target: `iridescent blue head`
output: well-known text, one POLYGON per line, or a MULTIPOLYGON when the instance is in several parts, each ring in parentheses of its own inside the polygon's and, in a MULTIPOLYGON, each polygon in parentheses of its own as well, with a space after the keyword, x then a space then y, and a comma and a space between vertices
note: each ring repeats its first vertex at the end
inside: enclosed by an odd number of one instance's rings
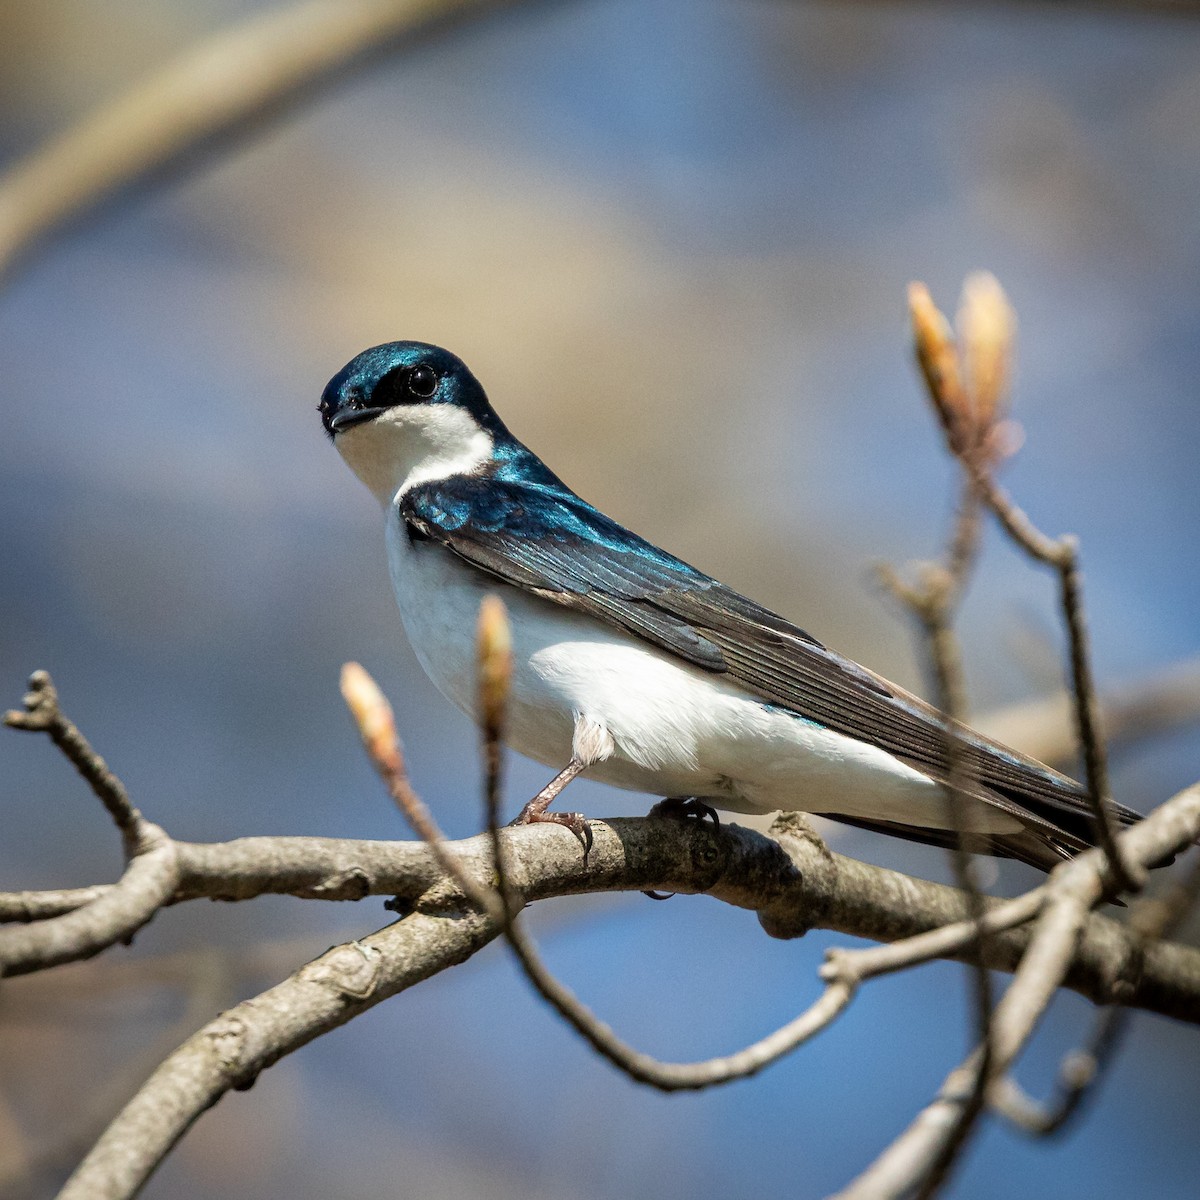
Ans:
POLYGON ((327 385, 319 406, 323 424, 346 463, 385 505, 417 483, 459 475, 476 475, 508 470, 549 475, 545 468, 514 439, 493 411, 480 384, 458 357, 439 347, 419 342, 393 342, 366 350, 349 362, 327 385))
POLYGON ((326 431, 332 440, 349 429, 371 421, 399 406, 453 405, 472 415, 480 427, 496 434, 503 429, 478 382, 460 358, 439 347, 427 343, 400 341, 376 346, 360 353, 329 381, 318 407, 326 431))

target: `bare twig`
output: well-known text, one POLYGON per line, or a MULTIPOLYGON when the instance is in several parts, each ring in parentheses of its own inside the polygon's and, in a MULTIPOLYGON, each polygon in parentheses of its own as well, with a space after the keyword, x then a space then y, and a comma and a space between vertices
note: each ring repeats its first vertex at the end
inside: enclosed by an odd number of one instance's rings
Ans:
POLYGON ((11 168, 0 180, 0 275, 37 242, 122 189, 164 171, 200 147, 246 131, 354 63, 408 34, 469 13, 498 7, 502 0, 309 0, 255 17, 210 38, 11 168))
POLYGON ((123 785, 59 707, 56 690, 47 672, 40 671, 31 676, 24 711, 7 711, 3 722, 13 728, 46 733, 98 796, 121 833, 128 865, 120 881, 106 889, 81 889, 71 896, 84 904, 65 910, 30 899, 26 892, 19 907, 27 923, 0 929, 0 977, 21 974, 89 957, 120 941, 127 942, 171 898, 180 877, 175 844, 159 827, 145 820, 131 801, 123 785))
MULTIPOLYGON (((1137 891, 1145 881, 1145 872, 1135 872, 1117 856, 1116 841, 1117 824, 1108 780, 1107 757, 1099 722, 1098 705, 1090 663, 1077 540, 1069 534, 1054 540, 1041 533, 993 477, 994 461, 1003 454, 1005 440, 996 421, 997 410, 981 413, 973 409, 949 347, 948 323, 933 303, 924 284, 913 283, 909 291, 920 366, 950 451, 963 467, 977 501, 990 510, 1011 540, 1032 559, 1057 571, 1060 585, 1060 600, 1069 639, 1069 661, 1077 731, 1084 760, 1087 787, 1092 802, 1097 840, 1111 859, 1116 889, 1123 892, 1137 891)), ((976 356, 976 375, 1006 387, 1008 368, 994 366, 1005 357, 987 350, 976 356)), ((999 285, 989 276, 975 276, 976 308, 999 311, 999 285)), ((976 327, 976 336, 999 346, 1012 338, 1000 322, 985 316, 986 325, 976 327)))
MULTIPOLYGON (((1054 871, 1045 887, 1045 901, 1012 983, 995 1010, 991 1030, 993 1051, 988 1083, 1003 1076, 1018 1056, 1083 944, 1088 908, 1101 902, 1111 884, 1111 865, 1101 848, 1088 851, 1054 871)), ((943 1156, 983 1071, 983 1056, 978 1049, 950 1074, 935 1099, 868 1169, 839 1194, 838 1200, 881 1200, 904 1196, 920 1186, 943 1156)), ((1122 849, 1141 868, 1189 845, 1200 833, 1200 785, 1194 785, 1170 799, 1143 822, 1121 833, 1122 849)), ((1131 934, 1124 957, 1115 961, 1108 981, 1109 997, 1101 1003, 1125 1002, 1125 992, 1137 983, 1127 977, 1129 954, 1152 953, 1139 934, 1131 934)))
POLYGON ((29 923, 72 912, 94 902, 111 890, 111 885, 98 885, 82 888, 40 891, 27 891, 11 893, 0 893, 0 925, 10 923, 29 923))
POLYGON ((1113 1006, 1096 1015, 1091 1033, 1083 1047, 1072 1051, 1064 1057, 1060 1067, 1056 1094, 1052 1102, 1043 1106, 1028 1095, 1009 1074, 994 1082, 989 1091, 989 1106, 1026 1132, 1040 1136, 1048 1136, 1060 1131, 1079 1110, 1084 1100, 1111 1061, 1128 1023, 1129 1009, 1113 1006))
POLYGON ((1042 886, 1011 900, 996 902, 981 915, 947 924, 887 945, 859 950, 830 949, 827 953, 827 964, 822 970, 822 977, 827 979, 836 974, 862 980, 895 972, 939 958, 947 957, 979 943, 981 934, 987 936, 1013 929, 1035 917, 1044 899, 1045 890, 1042 886))
POLYGON ((1141 898, 1134 906, 1126 925, 1132 937, 1127 964, 1113 987, 1113 1005, 1098 1016, 1084 1046, 1067 1054, 1061 1065, 1056 1097, 1046 1106, 1028 1097, 1011 1076, 1005 1076, 992 1087, 991 1105, 1028 1132, 1043 1136, 1057 1133, 1078 1110, 1089 1090, 1097 1083, 1112 1058, 1126 1028, 1130 1011, 1123 1003, 1123 997, 1135 988, 1145 968, 1147 947, 1171 934, 1193 907, 1200 892, 1200 857, 1194 856, 1189 871, 1158 896, 1141 898))
MULTIPOLYGON (((1091 850, 1058 868, 1053 874, 1047 899, 1034 928, 1030 943, 1012 983, 996 1011, 994 1025, 997 1049, 997 1072, 1006 1069, 1027 1040, 1070 965, 1082 935, 1087 910, 1101 901, 1111 883, 1111 863, 1101 850, 1091 850)), ((1200 836, 1200 785, 1194 785, 1166 802, 1146 820, 1121 833, 1121 842, 1131 861, 1141 868, 1178 852, 1200 836)), ((1126 960, 1121 960, 1111 986, 1121 986, 1126 960)), ((1124 986, 1111 999, 1123 999, 1124 986)))
POLYGON ((260 1071, 322 1034, 341 1025, 385 999, 470 957, 495 936, 496 926, 485 916, 460 911, 450 917, 413 913, 362 940, 337 946, 277 985, 219 1015, 167 1057, 107 1129, 61 1191, 59 1200, 124 1200, 135 1195, 190 1125, 228 1090, 249 1087, 260 1071))
POLYGON ((497 919, 500 915, 496 897, 470 875, 447 847, 447 841, 427 807, 412 787, 407 775, 391 706, 375 682, 360 664, 351 661, 343 666, 340 683, 343 697, 358 727, 364 747, 389 790, 391 796, 415 833, 426 843, 438 863, 479 911, 497 919))
POLYGON ((129 942, 135 933, 169 902, 181 877, 175 843, 157 826, 144 821, 137 853, 130 861, 121 879, 83 908, 29 924, 11 925, 0 929, 0 977, 22 974, 89 957, 119 942, 129 942))
POLYGON ((1088 789, 1094 808, 1097 840, 1109 858, 1117 892, 1136 892, 1145 884, 1146 870, 1138 870, 1121 857, 1117 835, 1118 827, 1109 782, 1106 745, 1099 721, 1099 706, 1092 674, 1086 620, 1082 597, 1082 573, 1079 566, 1078 541, 1073 535, 1065 535, 1059 539, 1062 560, 1057 566, 1060 577, 1061 602, 1068 631, 1073 692, 1076 701, 1075 712, 1088 789))
POLYGON ((490 594, 483 598, 478 616, 477 644, 479 713, 484 769, 485 828, 491 841, 499 909, 497 914, 504 934, 511 941, 517 902, 509 884, 504 851, 499 834, 503 761, 503 737, 512 673, 512 649, 511 634, 504 605, 498 596, 490 594))
MULTIPOLYGON (((960 459, 988 466, 1002 460, 1010 444, 1004 430, 1016 319, 995 277, 981 273, 968 278, 958 314, 958 340, 922 285, 910 285, 909 296, 916 356, 932 404, 947 439, 960 459)), ((969 898, 977 936, 982 944, 988 936, 984 905, 972 854, 979 840, 967 829, 964 818, 970 780, 960 738, 966 703, 959 644, 952 628, 955 613, 973 571, 981 539, 980 500, 970 474, 964 471, 962 493, 943 565, 925 563, 919 586, 905 586, 890 578, 891 587, 921 624, 927 649, 936 707, 943 715, 946 773, 943 789, 948 828, 956 834, 950 851, 957 881, 969 898)), ((971 975, 979 1050, 970 1090, 919 1189, 922 1198, 932 1195, 940 1186, 984 1107, 991 1055, 992 987, 987 969, 978 965, 971 975)))
POLYGON ((120 780, 113 774, 102 757, 95 752, 80 731, 60 710, 56 689, 47 671, 37 671, 29 679, 29 691, 24 698, 24 710, 10 710, 4 714, 3 722, 11 728, 46 733, 89 785, 104 805, 122 835, 127 858, 136 853, 145 823, 120 780))

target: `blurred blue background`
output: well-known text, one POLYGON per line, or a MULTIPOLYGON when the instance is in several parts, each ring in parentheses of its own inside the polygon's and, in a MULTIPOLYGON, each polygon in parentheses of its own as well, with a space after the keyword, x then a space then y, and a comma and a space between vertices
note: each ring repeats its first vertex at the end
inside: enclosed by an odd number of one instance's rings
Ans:
MULTIPOLYGON (((910 366, 903 289, 920 277, 951 312, 965 272, 986 266, 1003 282, 1021 317, 1017 413, 1028 439, 1007 480, 1038 523, 1082 535, 1100 679, 1130 678, 1199 651, 1196 459, 1200 357, 1200 21, 1085 5, 629 1, 532 5, 478 19, 399 51, 164 187, 136 193, 56 239, 0 292, 4 432, 0 451, 0 701, 15 703, 32 668, 50 668, 71 712, 153 819, 183 839, 289 833, 388 838, 405 834, 362 756, 336 689, 341 662, 361 659, 393 696, 415 783, 453 834, 478 828, 476 734, 428 685, 403 639, 386 576, 378 510, 323 437, 314 408, 326 379, 363 346, 403 336, 444 343, 468 360, 509 424, 582 494, 628 524, 903 684, 921 687, 911 630, 870 584, 869 564, 930 555, 945 532, 952 478, 910 366)), ((832 1031, 756 1080, 699 1096, 662 1097, 628 1085, 549 1015, 495 947, 286 1060, 205 1116, 146 1190, 147 1197, 644 1197, 821 1196, 853 1176, 903 1127, 966 1049, 968 994, 962 969, 944 964, 872 986, 832 1031)), ((346 907, 279 900, 179 907, 97 963, 7 985, 0 997, 0 1177, 9 1195, 45 1195, 158 1056, 222 1007, 271 983, 334 941, 370 931, 388 919, 378 899, 346 907)), ((815 995, 825 935, 774 943, 749 915, 697 897, 655 906, 637 896, 557 903, 531 915, 554 969, 626 1037, 668 1058, 724 1053, 784 1022, 815 995)), ((948 1193, 956 1197, 1196 1195, 1200 1045, 1191 1029, 1143 1016, 1080 1124, 1046 1144, 989 1124, 948 1193)), ((8 0, 0 10, 0 150, 9 162, 202 37, 265 6, 233 0, 8 0)), ((119 869, 117 840, 93 800, 41 738, 2 734, 0 869, 5 889, 97 882, 119 869)), ((1060 646, 1051 584, 993 538, 962 622, 973 702, 981 710, 1055 687, 1060 646)), ((1144 809, 1197 775, 1191 737, 1145 742, 1115 763, 1119 795, 1144 809)), ((1057 1004, 1020 1074, 1038 1092, 1088 1023, 1089 1006, 1069 996, 1057 1004)), ((838 850, 944 878, 938 854, 840 829, 838 850)), ((648 800, 581 784, 574 801, 594 816, 644 812, 648 800)), ((544 769, 512 763, 511 807, 544 783, 544 769)))

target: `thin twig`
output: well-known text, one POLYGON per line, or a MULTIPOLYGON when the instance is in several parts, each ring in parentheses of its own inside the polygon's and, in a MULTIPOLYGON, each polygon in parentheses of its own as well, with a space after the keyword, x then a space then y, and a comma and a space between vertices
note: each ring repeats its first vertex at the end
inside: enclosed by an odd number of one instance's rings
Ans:
MULTIPOLYGON (((984 917, 986 912, 971 850, 975 839, 967 832, 962 814, 970 781, 961 738, 961 720, 965 705, 959 647, 950 626, 950 590, 940 595, 932 582, 928 588, 929 603, 923 615, 936 685, 936 704, 943 714, 947 778, 943 791, 956 837, 951 850, 957 880, 966 893, 981 949, 985 955, 988 932, 984 917)), ((920 1200, 933 1196, 944 1181, 985 1107, 986 1088, 992 1057, 991 1024, 993 997, 990 973, 982 963, 972 971, 974 1008, 979 1042, 979 1062, 973 1073, 972 1084, 951 1131, 917 1190, 920 1200)), ((962 594, 962 581, 954 588, 954 595, 962 594)), ((970 557, 963 562, 962 570, 970 570, 970 557)))
MULTIPOLYGON (((1004 449, 1001 426, 1007 400, 1015 320, 999 284, 989 275, 968 278, 958 319, 958 341, 923 287, 913 284, 909 294, 916 355, 932 405, 946 436, 960 458, 983 464, 998 461, 1004 449)), ((962 723, 966 708, 960 649, 953 628, 954 615, 975 566, 981 538, 980 500, 969 473, 964 472, 961 497, 943 565, 926 564, 918 586, 891 585, 922 626, 934 688, 934 705, 942 713, 946 776, 943 786, 947 827, 956 834, 950 851, 957 882, 968 897, 976 934, 986 959, 986 911, 972 853, 978 841, 964 821, 971 781, 962 741, 962 723)), ((991 1058, 992 985, 987 969, 981 964, 971 973, 979 1055, 966 1100, 956 1108, 953 1124, 918 1189, 922 1200, 936 1193, 984 1109, 991 1058)))
MULTIPOLYGON (((1000 933, 1024 924, 1036 916, 1044 899, 1045 887, 1039 887, 1010 900, 996 902, 982 914, 935 928, 886 945, 857 950, 833 949, 827 952, 827 965, 822 970, 822 977, 828 979, 834 975, 844 975, 859 981, 903 970, 926 962, 956 954, 968 947, 978 947, 981 932, 986 936, 1000 933)), ((985 954, 980 961, 989 961, 985 954)))
POLYGON ((478 617, 477 646, 479 709, 484 771, 485 826, 491 842, 499 907, 497 914, 503 933, 511 941, 513 923, 519 905, 510 884, 506 858, 499 834, 503 761, 503 737, 512 673, 512 655, 511 634, 504 605, 497 595, 489 594, 483 598, 478 617))
POLYGON ((429 810, 409 781, 391 707, 376 683, 360 664, 352 662, 343 665, 340 683, 342 695, 357 725, 364 747, 399 809, 413 830, 426 844, 442 869, 457 885, 478 911, 498 921, 501 915, 496 896, 472 877, 449 849, 447 840, 429 810))
POLYGON ((170 901, 180 877, 175 844, 159 827, 146 822, 143 828, 142 848, 131 860, 121 879, 91 904, 74 911, 31 924, 11 925, 0 929, 0 977, 18 975, 88 958, 119 942, 126 943, 170 901))
MULTIPOLYGON (((1029 1038, 1069 968, 1083 934, 1088 910, 1102 900, 1110 883, 1110 861, 1101 849, 1088 851, 1055 870, 1047 886, 1047 898, 1032 932, 1031 940, 1009 988, 997 1008, 994 1021, 996 1044, 996 1075, 1007 1070, 1029 1038)), ((1139 823, 1119 835, 1130 860, 1142 868, 1184 847, 1200 833, 1200 785, 1194 785, 1171 799, 1152 814, 1153 824, 1139 823)), ((1119 989, 1108 1000, 1121 999, 1133 985, 1120 974, 1128 971, 1128 958, 1124 958, 1114 979, 1119 989)), ((1130 937, 1142 971, 1147 950, 1143 933, 1133 930, 1130 937)))
MULTIPOLYGON (((1047 898, 1033 930, 1031 940, 1009 988, 996 1010, 993 1025, 995 1051, 994 1076, 1007 1072, 1026 1043, 1066 974, 1082 940, 1088 910, 1102 901, 1111 882, 1111 861, 1100 848, 1085 853, 1055 870, 1046 886, 1047 898)), ((1120 835, 1122 850, 1140 870, 1188 844, 1200 831, 1200 784, 1175 796, 1152 815, 1153 823, 1135 825, 1120 835), (1170 842, 1172 850, 1162 850, 1163 842, 1170 842)), ((1133 930, 1127 953, 1111 982, 1108 1003, 1121 1003, 1136 986, 1150 948, 1142 931, 1133 930)), ((1156 929, 1157 914, 1143 917, 1147 929, 1156 929)))
POLYGON ((1110 790, 1106 745, 1099 722, 1099 708, 1092 672, 1085 613, 1082 598, 1082 575, 1078 561, 1078 539, 1067 534, 1059 540, 1063 550, 1063 561, 1059 568, 1062 607, 1069 635, 1072 687, 1076 702, 1075 711, 1089 795, 1093 802, 1097 839, 1109 859, 1116 889, 1120 892, 1137 892, 1144 886, 1146 874, 1125 861, 1119 849, 1117 835, 1119 827, 1110 790))
MULTIPOLYGON (((992 1022, 993 1059, 989 1075, 999 1077, 1011 1067, 1079 953, 1086 953, 1087 908, 1101 902, 1110 879, 1107 859, 1099 848, 1085 852, 1054 871, 1044 888, 1045 901, 1010 988, 998 1004, 992 1022)), ((895 1200, 921 1186, 952 1137, 981 1073, 982 1055, 979 1049, 950 1073, 937 1096, 864 1172, 837 1196, 837 1200, 895 1200)), ((1200 785, 1195 785, 1174 796, 1142 822, 1121 833, 1123 852, 1141 866, 1189 845, 1200 833, 1200 785)), ((1130 942, 1126 942, 1117 970, 1127 963, 1130 942)), ((1146 946, 1147 965, 1155 946, 1146 946)), ((1108 982, 1110 1003, 1113 978, 1108 982)))
POLYGON ((111 885, 95 885, 89 887, 8 893, 0 893, 0 925, 11 923, 29 923, 69 913, 93 903, 111 890, 111 885))
POLYGON ((12 728, 46 733, 96 794, 121 832, 127 864, 120 881, 104 889, 81 889, 72 897, 84 903, 65 911, 24 898, 22 905, 26 923, 0 928, 0 977, 22 974, 89 957, 118 942, 127 942, 171 899, 180 878, 176 845, 161 828, 146 820, 131 801, 122 783, 59 707, 57 693, 47 671, 32 674, 23 709, 6 712, 4 722, 12 728))
POLYGON ((33 673, 29 680, 29 691, 24 698, 24 710, 10 710, 4 714, 3 723, 14 729, 46 733, 100 799, 122 835, 127 859, 137 853, 146 823, 132 802, 124 786, 71 720, 60 709, 56 690, 48 672, 42 670, 33 673))
MULTIPOLYGON (((1053 568, 1059 576, 1061 606, 1068 633, 1070 673, 1077 731, 1084 760, 1086 785, 1092 806, 1097 842, 1109 856, 1117 892, 1136 892, 1145 882, 1145 872, 1136 872, 1120 859, 1116 846, 1117 822, 1109 785, 1106 751, 1098 716, 1098 704, 1091 669, 1076 538, 1068 534, 1055 540, 1043 535, 994 479, 994 467, 1004 448, 998 420, 1000 408, 981 413, 974 408, 952 350, 947 320, 937 309, 924 285, 913 283, 909 291, 919 361, 933 407, 945 435, 948 448, 964 470, 975 498, 993 514, 1010 539, 1035 561, 1053 568)), ((976 293, 976 308, 1000 310, 1003 294, 990 276, 979 276, 983 288, 976 293)), ((1003 341, 1004 333, 995 322, 981 327, 985 340, 1003 341)), ((1008 371, 996 376, 1006 385, 1008 371)))
POLYGON ((1126 924, 1132 938, 1127 964, 1114 984, 1112 1005, 1098 1016, 1084 1046, 1065 1055, 1060 1069, 1056 1097, 1046 1106, 1030 1098, 1009 1075, 995 1083, 990 1099, 992 1106, 1029 1133, 1045 1136, 1059 1132, 1078 1111, 1086 1096, 1104 1074, 1127 1027, 1130 1010, 1126 1005, 1126 997, 1135 991, 1143 976, 1149 946, 1171 935, 1200 898, 1200 856, 1195 856, 1185 877, 1175 880, 1162 895, 1137 900, 1126 924))
POLYGON ((1079 1111, 1084 1100, 1099 1081, 1111 1061, 1127 1027, 1130 1013, 1128 1009, 1114 1006, 1103 1010, 1094 1020, 1093 1027, 1083 1046, 1067 1054, 1060 1065, 1056 1096, 1048 1105, 1037 1102, 1025 1092, 1010 1074, 993 1082, 989 1091, 989 1107, 1026 1132, 1038 1136, 1050 1136, 1060 1131, 1079 1111))

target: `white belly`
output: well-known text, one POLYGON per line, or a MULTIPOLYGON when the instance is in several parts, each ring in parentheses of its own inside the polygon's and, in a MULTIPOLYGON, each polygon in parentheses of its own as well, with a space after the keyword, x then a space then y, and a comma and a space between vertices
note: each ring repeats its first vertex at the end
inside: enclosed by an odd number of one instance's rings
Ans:
MULTIPOLYGON (((396 508, 388 507, 387 542, 391 576, 406 632, 421 664, 438 689, 454 704, 473 717, 476 701, 475 636, 480 601, 487 592, 499 593, 509 610, 513 634, 514 672, 508 741, 514 749, 559 771, 567 763, 580 735, 607 756, 587 769, 589 778, 660 796, 696 796, 733 811, 760 812, 788 809, 880 819, 930 827, 946 827, 943 791, 926 777, 881 750, 772 707, 725 679, 691 666, 627 634, 485 577, 433 542, 411 543, 396 508)), ((1017 832, 1020 823, 1003 813, 979 803, 968 813, 970 828, 980 832, 1017 832)))

